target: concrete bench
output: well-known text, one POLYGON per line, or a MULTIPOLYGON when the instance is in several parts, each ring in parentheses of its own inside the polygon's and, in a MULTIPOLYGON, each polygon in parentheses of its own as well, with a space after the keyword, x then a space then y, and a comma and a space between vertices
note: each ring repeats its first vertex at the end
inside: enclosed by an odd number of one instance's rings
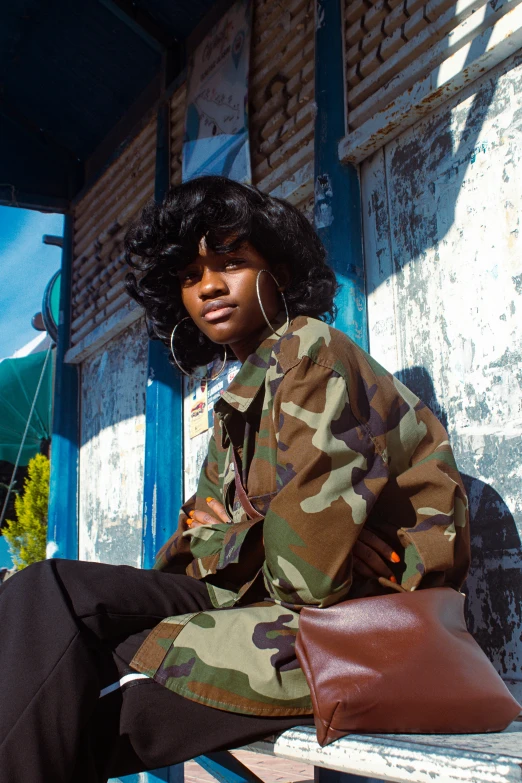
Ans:
MULTIPOLYGON (((315 766, 314 783, 380 783, 385 780, 400 783, 522 783, 522 719, 511 724, 504 732, 493 734, 461 735, 350 735, 324 748, 319 747, 312 727, 297 728, 241 748, 315 766)), ((221 751, 193 759, 221 783, 264 783, 257 776, 229 752, 221 751)), ((118 779, 115 783, 184 783, 183 763, 163 770, 118 779)))
POLYGON ((304 727, 290 730, 276 737, 252 744, 244 749, 313 764, 316 768, 315 783, 347 783, 366 780, 393 781, 400 783, 511 783, 522 782, 522 721, 515 721, 504 732, 493 734, 467 735, 350 735, 324 748, 317 745, 314 728, 304 727))

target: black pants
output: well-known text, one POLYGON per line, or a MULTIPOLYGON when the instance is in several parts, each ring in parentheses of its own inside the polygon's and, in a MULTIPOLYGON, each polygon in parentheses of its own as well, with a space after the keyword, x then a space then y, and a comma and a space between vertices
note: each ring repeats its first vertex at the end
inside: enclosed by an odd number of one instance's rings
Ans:
POLYGON ((220 711, 180 697, 151 680, 138 680, 99 699, 100 691, 118 679, 146 633, 164 617, 211 608, 205 586, 190 577, 119 566, 60 560, 50 560, 30 566, 0 586, 0 780, 5 783, 99 783, 109 778, 179 763, 209 751, 233 748, 296 725, 312 724, 312 717, 267 718, 220 711))

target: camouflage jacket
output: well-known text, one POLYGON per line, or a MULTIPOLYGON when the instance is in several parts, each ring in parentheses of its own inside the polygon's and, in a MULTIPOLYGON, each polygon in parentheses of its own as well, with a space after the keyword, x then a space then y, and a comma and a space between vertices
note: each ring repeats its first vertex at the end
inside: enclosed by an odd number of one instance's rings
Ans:
POLYGON ((302 605, 326 607, 348 597, 447 584, 459 589, 466 575, 469 562, 469 528, 466 496, 444 428, 421 401, 345 335, 314 318, 296 317, 284 337, 268 336, 246 362, 216 406, 214 434, 195 496, 182 507, 177 531, 160 552, 155 568, 184 572, 207 583, 214 610, 166 618, 150 633, 130 664, 180 695, 224 710, 248 714, 293 715, 312 713, 309 688, 295 658, 294 645, 302 605), (405 553, 396 571, 398 586, 384 579, 353 580, 351 550, 364 524, 378 532, 381 523, 394 524, 405 553), (223 502, 232 522, 188 529, 186 516, 192 507, 208 511, 205 499, 209 495, 223 502), (250 502, 262 516, 258 521, 249 520, 235 496, 233 447, 250 502))

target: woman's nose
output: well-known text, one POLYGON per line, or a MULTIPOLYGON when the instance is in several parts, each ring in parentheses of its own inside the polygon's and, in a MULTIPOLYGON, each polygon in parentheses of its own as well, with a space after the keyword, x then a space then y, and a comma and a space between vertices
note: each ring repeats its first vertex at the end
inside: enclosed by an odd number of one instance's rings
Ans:
POLYGON ((203 272, 200 282, 199 290, 200 296, 204 297, 215 296, 215 295, 227 292, 227 287, 224 279, 220 272, 206 268, 203 272))

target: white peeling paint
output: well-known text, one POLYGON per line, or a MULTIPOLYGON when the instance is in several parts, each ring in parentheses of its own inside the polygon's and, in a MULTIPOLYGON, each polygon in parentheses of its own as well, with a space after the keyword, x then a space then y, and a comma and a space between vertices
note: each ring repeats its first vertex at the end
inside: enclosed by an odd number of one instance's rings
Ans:
POLYGON ((514 723, 506 731, 498 734, 454 736, 436 735, 350 735, 323 748, 318 745, 313 727, 305 727, 289 730, 275 739, 252 744, 245 749, 361 776, 403 783, 519 783, 522 779, 522 723, 514 723))
POLYGON ((145 396, 148 341, 143 320, 139 320, 115 339, 106 344, 101 352, 89 358, 82 365, 82 396, 79 507, 80 529, 79 539, 80 559, 117 564, 141 565, 144 445, 145 435, 145 396))
POLYGON ((469 493, 472 516, 473 567, 468 584, 470 629, 518 698, 522 697, 522 558, 522 235, 521 228, 522 182, 519 171, 522 164, 522 60, 520 54, 510 58, 369 158, 361 168, 371 354, 421 396, 448 425, 457 460, 469 493))
POLYGON ((49 559, 54 557, 59 550, 59 548, 56 542, 54 541, 48 541, 46 547, 46 559, 49 559))

